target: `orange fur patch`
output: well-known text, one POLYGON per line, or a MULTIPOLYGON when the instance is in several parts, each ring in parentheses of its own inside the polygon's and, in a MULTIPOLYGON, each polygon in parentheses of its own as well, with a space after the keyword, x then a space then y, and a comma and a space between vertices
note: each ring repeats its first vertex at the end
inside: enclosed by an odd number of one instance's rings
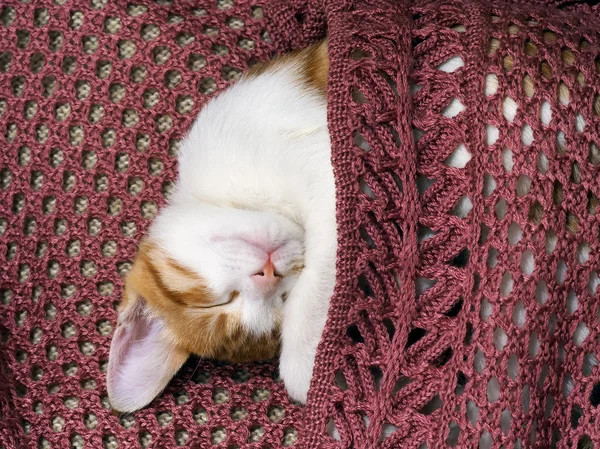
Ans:
POLYGON ((264 63, 260 63, 251 68, 246 75, 249 77, 255 77, 281 65, 286 64, 293 60, 298 60, 300 64, 302 78, 308 87, 315 89, 325 97, 327 94, 327 89, 329 65, 328 50, 328 44, 327 40, 323 40, 309 47, 279 56, 270 61, 264 63))
MULTIPOLYGON (((125 280, 125 293, 121 306, 122 311, 132 306, 143 297, 151 312, 163 319, 166 325, 164 337, 169 339, 177 349, 186 351, 203 357, 234 362, 246 362, 273 358, 279 351, 279 327, 271 334, 257 337, 250 334, 242 328, 239 313, 217 303, 215 298, 203 279, 195 273, 170 259, 166 253, 151 243, 143 240, 132 268, 125 280)), ((232 290, 228 299, 233 302, 240 293, 232 290)))

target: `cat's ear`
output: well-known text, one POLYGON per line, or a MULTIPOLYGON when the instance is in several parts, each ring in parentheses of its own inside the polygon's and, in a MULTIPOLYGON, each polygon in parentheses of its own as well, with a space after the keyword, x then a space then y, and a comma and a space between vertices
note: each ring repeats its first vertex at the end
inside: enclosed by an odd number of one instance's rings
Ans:
POLYGON ((113 408, 121 412, 132 412, 145 406, 158 396, 188 358, 189 353, 175 346, 163 333, 164 321, 150 313, 143 298, 134 293, 128 292, 124 306, 120 311, 118 324, 114 333, 110 350, 107 377, 107 388, 110 401, 113 408))

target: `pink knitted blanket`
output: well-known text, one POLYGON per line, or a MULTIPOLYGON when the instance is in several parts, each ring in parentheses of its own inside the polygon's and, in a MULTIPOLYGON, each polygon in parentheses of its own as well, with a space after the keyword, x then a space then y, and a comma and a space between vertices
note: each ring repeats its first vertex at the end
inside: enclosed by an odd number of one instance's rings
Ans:
POLYGON ((0 433, 0 448, 279 448, 294 445, 299 448, 600 448, 600 11, 598 7, 484 0, 304 0, 130 1, 86 0, 4 0, 0 6, 0 433), (112 415, 107 399, 104 373, 124 275, 148 224, 168 196, 175 176, 177 144, 206 100, 234 80, 255 61, 312 42, 328 33, 330 40, 329 116, 338 201, 339 244, 337 285, 305 409, 289 402, 272 364, 231 366, 193 360, 150 407, 132 415, 112 415))

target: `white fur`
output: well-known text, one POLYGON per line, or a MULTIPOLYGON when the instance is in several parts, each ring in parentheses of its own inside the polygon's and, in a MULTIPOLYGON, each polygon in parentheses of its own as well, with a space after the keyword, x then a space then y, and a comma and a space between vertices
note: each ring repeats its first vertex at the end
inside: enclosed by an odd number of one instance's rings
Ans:
POLYGON ((533 253, 530 249, 526 249, 522 254, 521 263, 521 270, 526 276, 530 276, 533 272, 535 268, 535 261, 533 253))
POLYGON ((454 118, 466 109, 466 106, 457 98, 453 98, 447 106, 441 112, 443 116, 450 118, 454 118))
POLYGON ((537 302, 542 305, 545 304, 548 298, 547 284, 544 280, 540 280, 537 285, 536 287, 535 294, 537 302))
POLYGON ((584 322, 580 322, 577 326, 573 334, 573 343, 578 346, 582 346, 583 343, 588 336, 589 334, 589 329, 585 323, 584 322))
POLYGON ((522 390, 522 408, 525 413, 529 413, 530 405, 530 388, 528 384, 525 384, 522 390))
POLYGON ((578 308, 578 302, 579 304, 578 298, 574 290, 570 290, 567 294, 566 302, 566 306, 568 313, 573 314, 578 308))
POLYGON ((452 213, 456 216, 463 218, 467 217, 473 206, 472 202, 468 196, 464 195, 458 201, 452 213))
POLYGON ((546 251, 548 254, 552 253, 555 249, 558 241, 556 233, 551 229, 550 229, 546 232, 545 241, 545 245, 546 251))
POLYGON ((535 358, 537 356, 539 349, 540 344, 538 338, 537 333, 533 332, 530 336, 528 350, 529 348, 529 354, 531 358, 535 358))
POLYGON ((521 328, 523 327, 526 321, 526 310, 524 306, 523 302, 519 301, 515 304, 515 306, 513 310, 513 320, 514 324, 521 328))
POLYGON ((510 97, 506 96, 503 102, 503 108, 502 110, 503 114, 507 121, 512 122, 513 122, 516 115, 516 112, 518 108, 518 106, 515 100, 510 97))
POLYGON ((496 74, 492 73, 486 75, 484 91, 485 96, 491 96, 495 94, 497 92, 498 88, 498 79, 496 74))
POLYGON ((513 278, 509 270, 505 271, 501 279, 500 288, 500 294, 505 298, 509 296, 512 290, 513 286, 513 278))
POLYGON ((507 335, 505 331, 501 328, 500 327, 496 327, 493 334, 493 338, 494 344, 496 348, 498 351, 502 351, 507 342, 507 335))
POLYGON ((487 298, 483 298, 481 305, 480 314, 481 319, 486 323, 493 312, 493 308, 491 304, 489 302, 487 298))
POLYGON ((502 152, 502 163, 504 168, 507 172, 511 172, 514 165, 513 158, 513 154, 511 149, 505 147, 502 152))
POLYGON ((466 413, 467 417, 474 426, 477 422, 479 414, 479 409, 475 403, 471 400, 469 400, 466 405, 466 413))
POLYGON ((510 429, 512 418, 511 413, 508 408, 503 410, 502 415, 501 413, 500 427, 504 435, 507 435, 510 429))
POLYGON ((550 104, 546 101, 541 102, 540 113, 541 122, 546 126, 548 126, 552 118, 552 110, 550 104))
POLYGON ((507 364, 507 370, 508 374, 511 379, 515 380, 518 375, 519 372, 518 357, 514 354, 510 356, 510 357, 507 364))
POLYGON ((512 222, 508 229, 508 236, 509 244, 511 245, 515 245, 521 240, 522 236, 522 230, 520 226, 517 222, 512 222))
POLYGON ((548 160, 546 154, 542 151, 541 150, 538 156, 538 170, 541 174, 545 175, 548 169, 548 160))
POLYGON ((565 281, 567 273, 567 266, 564 260, 563 259, 559 259, 556 270, 555 276, 558 283, 562 285, 565 281))
POLYGON ((481 349, 478 349, 475 354, 474 359, 474 369, 479 373, 483 373, 486 363, 485 355, 481 349))
POLYGON ((587 353, 584 358, 583 364, 582 367, 582 373, 586 376, 590 376, 592 373, 594 368, 598 366, 599 362, 594 353, 587 353))
POLYGON ((457 55, 450 58, 442 63, 438 67, 437 65, 437 69, 444 72, 451 73, 455 71, 459 68, 464 66, 464 60, 459 56, 457 55))
POLYGON ((484 178, 484 182, 483 193, 485 197, 489 197, 493 193, 496 188, 496 182, 493 176, 489 174, 485 174, 484 178))
POLYGON ((498 140, 499 136, 499 131, 497 127, 493 125, 489 124, 487 126, 486 124, 486 129, 485 144, 490 146, 492 145, 498 140))
POLYGON ((239 290, 240 296, 229 306, 242 310, 242 320, 247 329, 257 334, 270 331, 275 324, 276 310, 282 309, 283 317, 280 374, 292 399, 305 402, 309 388, 317 346, 322 334, 335 281, 336 248, 335 187, 331 162, 325 98, 300 84, 298 67, 296 62, 281 65, 257 77, 243 79, 208 103, 201 112, 184 142, 179 157, 179 178, 170 203, 159 215, 150 229, 150 238, 158 242, 173 258, 201 275, 223 303, 231 290, 239 290), (278 288, 267 297, 255 288, 250 277, 261 268, 274 249, 273 263, 283 276, 278 288), (286 272, 301 260, 305 266, 299 275, 286 272), (289 294, 285 303, 279 299, 284 290, 289 294))
POLYGON ((520 175, 517 181, 517 194, 521 197, 525 196, 529 191, 531 188, 532 181, 531 180, 527 175, 520 175))
POLYGON ((449 166, 462 169, 466 166, 468 162, 472 159, 472 155, 466 148, 465 144, 460 144, 451 154, 446 160, 445 163, 449 166))
POLYGON ((587 286, 588 291, 593 298, 596 294, 596 290, 600 284, 600 278, 596 272, 592 271, 589 276, 587 286))
POLYGON ((522 129, 521 139, 523 144, 526 146, 530 146, 533 142, 534 141, 534 137, 532 128, 527 124, 525 124, 522 129))
POLYGON ((557 149, 564 153, 567 151, 567 144, 566 137, 563 131, 559 130, 557 133, 556 137, 556 141, 557 149))
POLYGON ((583 241, 578 247, 577 253, 578 261, 581 264, 585 264, 589 260, 591 249, 587 243, 583 241))
POLYGON ((568 373, 564 375, 562 392, 565 397, 569 395, 572 390, 574 386, 574 383, 571 376, 568 373))

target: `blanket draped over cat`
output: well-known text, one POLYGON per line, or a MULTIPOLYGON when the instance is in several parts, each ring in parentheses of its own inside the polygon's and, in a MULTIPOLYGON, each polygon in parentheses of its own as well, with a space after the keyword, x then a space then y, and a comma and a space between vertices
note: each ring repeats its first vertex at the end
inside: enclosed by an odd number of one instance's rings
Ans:
POLYGON ((329 448, 600 448, 600 34, 600 8, 576 2, 469 0, 386 1, 382 0, 203 1, 5 0, 0 7, 0 302, 0 448, 268 447, 329 448), (315 42, 328 34, 331 66, 328 99, 333 168, 336 176, 338 234, 337 281, 306 407, 291 403, 275 374, 276 363, 236 366, 193 360, 149 407, 129 416, 111 414, 104 375, 123 279, 146 228, 171 192, 178 144, 205 101, 236 80, 254 62, 315 42))

